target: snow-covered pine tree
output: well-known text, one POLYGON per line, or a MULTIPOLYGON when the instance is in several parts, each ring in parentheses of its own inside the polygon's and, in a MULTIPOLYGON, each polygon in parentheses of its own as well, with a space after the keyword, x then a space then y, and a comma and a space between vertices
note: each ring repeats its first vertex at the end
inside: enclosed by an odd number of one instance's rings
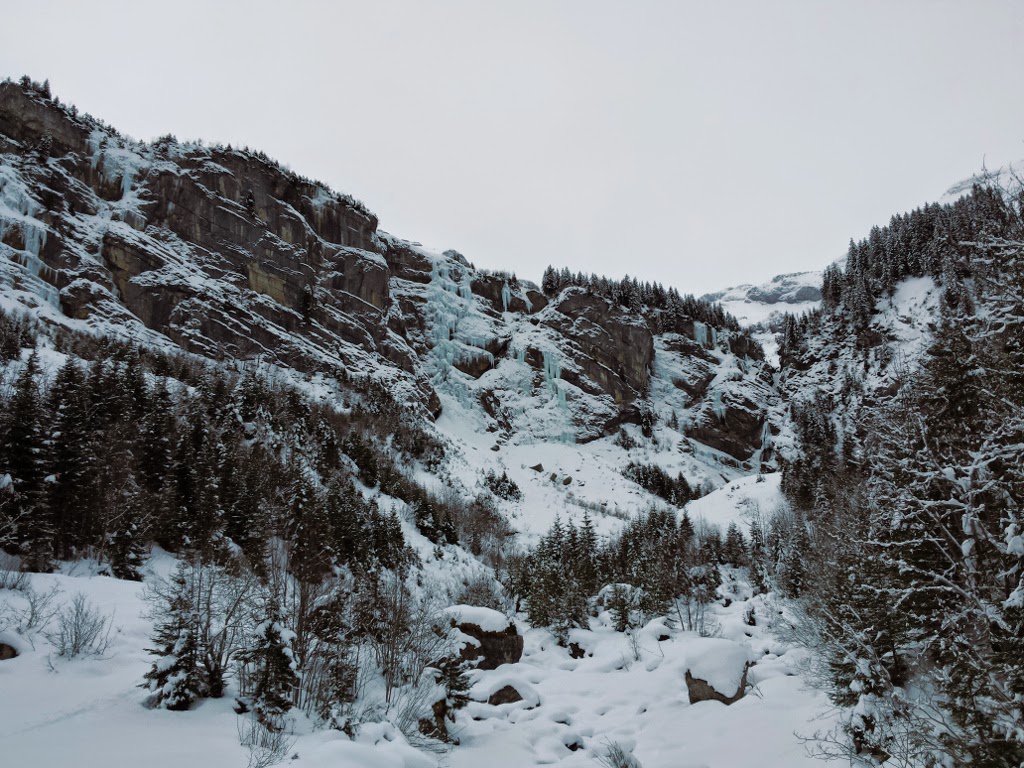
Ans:
POLYGON ((735 522, 731 522, 727 530, 723 551, 723 558, 726 563, 735 567, 740 567, 747 564, 747 543, 741 531, 735 522))
POLYGON ((49 406, 55 417, 49 438, 50 472, 53 480, 48 484, 48 503, 53 515, 56 536, 55 549, 60 558, 70 558, 75 547, 85 543, 80 518, 82 511, 94 503, 91 495, 95 490, 95 483, 89 473, 98 471, 89 428, 90 407, 84 372, 75 359, 70 357, 58 371, 49 392, 49 406))
POLYGON ((4 419, 0 454, 3 468, 12 478, 14 494, 11 517, 14 521, 15 534, 27 570, 48 571, 52 568, 54 533, 53 525, 45 504, 45 480, 46 474, 45 453, 44 412, 38 376, 40 372, 38 353, 34 350, 16 379, 8 413, 4 419))
POLYGON ((198 699, 206 695, 205 679, 201 667, 201 656, 199 622, 192 596, 186 566, 183 562, 176 570, 157 609, 156 624, 153 639, 155 647, 147 650, 157 657, 141 686, 150 691, 149 705, 178 711, 187 710, 198 699))
POLYGON ((285 626, 278 600, 272 596, 268 596, 264 608, 264 617, 254 630, 249 645, 237 654, 237 660, 247 668, 245 677, 252 701, 252 709, 258 720, 270 730, 280 730, 283 726, 283 717, 293 705, 293 693, 300 683, 293 643, 296 634, 285 626))

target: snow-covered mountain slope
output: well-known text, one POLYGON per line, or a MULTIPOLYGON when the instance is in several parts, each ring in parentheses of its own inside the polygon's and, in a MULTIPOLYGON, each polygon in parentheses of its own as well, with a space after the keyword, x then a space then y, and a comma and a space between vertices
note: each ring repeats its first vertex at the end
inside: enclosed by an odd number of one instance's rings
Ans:
POLYGON ((879 392, 895 391, 897 378, 916 365, 932 337, 939 314, 941 288, 932 277, 912 277, 899 282, 891 297, 878 299, 868 328, 860 334, 851 333, 844 316, 824 316, 821 326, 780 378, 780 386, 790 399, 797 399, 818 392, 835 395, 853 390, 870 396, 879 392))
POLYGON ((528 281, 477 270, 456 251, 434 252, 378 230, 376 218, 360 202, 290 172, 256 152, 175 142, 171 136, 149 144, 136 142, 37 93, 6 82, 0 92, 0 301, 53 323, 240 364, 295 371, 327 380, 375 380, 427 421, 458 402, 465 420, 492 434, 497 446, 557 441, 580 444, 605 436, 651 412, 679 423, 677 442, 685 436, 697 460, 693 480, 715 479, 719 465, 751 467, 771 457, 762 451, 763 412, 772 393, 761 350, 746 336, 659 309, 632 312, 578 287, 547 297, 528 281))
MULTIPOLYGON (((840 393, 854 377, 868 390, 885 390, 901 361, 917 358, 928 338, 939 298, 931 279, 909 279, 878 304, 868 334, 853 335, 841 317, 828 318, 781 373, 746 333, 708 325, 674 308, 630 308, 578 287, 546 293, 516 275, 478 270, 456 251, 436 252, 379 230, 376 218, 360 202, 290 173, 256 152, 163 140, 145 145, 16 85, 0 85, 0 304, 50 324, 196 356, 221 366, 275 375, 349 415, 355 385, 380 384, 393 396, 396 411, 384 419, 413 418, 446 448, 438 465, 402 465, 419 486, 467 505, 481 496, 503 514, 514 534, 504 555, 532 545, 559 519, 580 526, 586 516, 602 540, 642 512, 670 505, 623 475, 631 463, 685 478, 700 497, 686 507, 697 530, 762 522, 785 504, 776 470, 793 445, 790 405, 817 391, 840 393), (500 499, 488 490, 488 477, 508 476, 522 496, 500 499)), ((757 693, 730 705, 690 701, 685 677, 706 659, 707 639, 654 622, 629 637, 614 630, 604 607, 570 638, 576 649, 560 647, 550 631, 519 623, 527 648, 519 663, 473 673, 473 702, 458 715, 454 729, 464 743, 444 758, 451 765, 590 764, 612 740, 633 751, 646 768, 709 765, 793 766, 807 761, 797 737, 821 727, 806 722, 825 705, 797 679, 803 652, 777 640, 770 624, 781 608, 734 579, 709 609, 720 643, 710 657, 754 662, 749 679, 757 693), (509 683, 521 685, 524 703, 487 704, 489 696, 509 683)), ((245 764, 228 695, 181 714, 146 710, 137 685, 151 660, 144 650, 154 630, 136 584, 88 574, 81 565, 78 574, 32 576, 34 589, 61 586, 64 600, 78 590, 117 617, 109 658, 51 662, 54 646, 40 633, 27 647, 18 634, 20 656, 0 664, 0 754, 19 764, 60 764, 100 743, 84 764, 130 765, 144 748, 154 765, 245 764)), ((382 513, 394 510, 419 563, 411 583, 450 602, 473 580, 493 581, 494 572, 465 547, 429 541, 416 527, 413 507, 375 487, 358 486, 382 513)), ((354 740, 299 719, 295 765, 434 765, 438 761, 410 747, 393 725, 366 723, 354 740)), ((773 340, 772 320, 820 306, 821 272, 779 276, 763 286, 740 286, 708 297, 773 340)), ((41 378, 51 377, 63 358, 43 344, 41 378)), ((158 551, 147 567, 167 573, 170 560, 158 551)), ((384 429, 371 437, 387 452, 393 434, 384 429)), ((12 382, 24 363, 12 360, 3 383, 12 382)), ((23 594, 2 594, 7 605, 22 606, 23 594)))
POLYGON ((703 299, 720 303, 726 311, 733 315, 744 325, 769 325, 785 313, 796 314, 818 307, 821 300, 822 271, 803 272, 778 275, 768 282, 760 285, 745 284, 704 295, 703 299))
POLYGON ((1006 189, 1020 188, 1024 179, 1024 160, 1019 160, 993 170, 986 169, 952 185, 939 200, 940 204, 952 203, 970 192, 975 185, 994 186, 1006 189))

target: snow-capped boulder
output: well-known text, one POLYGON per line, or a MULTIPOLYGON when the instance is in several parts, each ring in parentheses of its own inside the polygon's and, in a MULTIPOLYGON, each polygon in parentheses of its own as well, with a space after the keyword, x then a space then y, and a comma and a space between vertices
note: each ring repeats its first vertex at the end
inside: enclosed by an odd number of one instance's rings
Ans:
POLYGON ((686 658, 687 668, 685 677, 690 703, 712 700, 728 705, 742 698, 745 693, 748 669, 752 660, 750 649, 732 641, 718 638, 698 638, 687 643, 686 658))
POLYGON ((497 706, 508 703, 513 703, 524 700, 519 691, 513 685, 506 685, 492 693, 488 698, 488 704, 497 706))
POLYGON ((446 609, 453 628, 462 635, 461 657, 469 661, 477 661, 477 669, 492 670, 503 664, 512 664, 518 662, 523 655, 524 641, 513 622, 503 614, 495 610, 476 606, 458 605, 446 609))
POLYGON ((10 631, 0 631, 0 661, 12 659, 25 652, 27 644, 18 634, 10 631))
POLYGON ((540 696, 534 687, 522 678, 512 675, 500 675, 485 678, 475 685, 470 691, 471 701, 484 702, 491 706, 499 707, 511 704, 518 704, 527 709, 540 705, 540 696))

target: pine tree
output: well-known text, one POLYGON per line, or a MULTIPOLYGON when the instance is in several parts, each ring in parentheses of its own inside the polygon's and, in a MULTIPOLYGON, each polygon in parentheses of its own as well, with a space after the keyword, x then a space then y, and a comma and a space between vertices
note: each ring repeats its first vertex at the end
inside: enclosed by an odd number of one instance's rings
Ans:
POLYGON ((14 497, 12 517, 16 520, 16 535, 27 569, 38 571, 49 571, 52 566, 54 534, 53 525, 46 507, 44 482, 46 475, 44 429, 43 425, 44 413, 41 394, 37 378, 39 374, 39 355, 33 351, 15 382, 14 389, 4 427, 2 450, 3 464, 13 480, 14 497))
POLYGON ((454 657, 446 657, 437 665, 438 673, 437 683, 445 690, 445 700, 448 712, 451 713, 466 706, 470 702, 469 691, 471 686, 468 672, 470 667, 469 662, 459 656, 454 657))
POLYGON ((725 562, 735 567, 740 567, 747 564, 747 543, 741 531, 735 522, 731 522, 727 530, 726 536, 724 544, 723 555, 725 562))
POLYGON ((50 407, 55 416, 49 442, 50 469, 53 479, 48 488, 48 502, 54 518, 57 554, 63 558, 71 558, 74 547, 88 543, 83 526, 82 511, 94 505, 95 483, 90 473, 99 471, 89 428, 89 402, 84 373, 72 357, 56 373, 49 395, 50 407))
POLYGON ((269 597, 266 617, 256 628, 250 646, 237 654, 239 663, 250 666, 249 676, 252 693, 252 708, 258 720, 271 730, 279 730, 282 726, 282 719, 291 707, 293 691, 299 686, 295 653, 292 646, 296 634, 285 627, 276 599, 269 597))
POLYGON ((117 520, 117 524, 110 536, 109 557, 112 574, 117 578, 136 581, 142 581, 142 576, 139 570, 143 563, 146 550, 145 497, 132 480, 129 487, 124 490, 124 497, 121 503, 121 513, 117 520))
POLYGON ((161 495, 171 464, 175 422, 171 395, 168 389, 166 379, 160 378, 148 398, 148 405, 141 424, 138 463, 140 486, 154 499, 161 495))
POLYGON ((206 691, 203 675, 200 667, 202 650, 200 644, 197 619, 184 563, 175 572, 153 636, 156 648, 147 650, 158 657, 144 678, 147 682, 141 684, 151 692, 150 701, 151 706, 175 710, 187 710, 199 698, 205 695, 206 691))

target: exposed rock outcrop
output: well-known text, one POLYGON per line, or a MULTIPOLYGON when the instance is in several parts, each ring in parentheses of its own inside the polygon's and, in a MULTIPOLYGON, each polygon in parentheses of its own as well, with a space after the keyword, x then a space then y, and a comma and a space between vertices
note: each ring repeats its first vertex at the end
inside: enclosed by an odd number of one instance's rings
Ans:
POLYGON ((649 415, 656 338, 673 337, 681 364, 673 383, 685 399, 687 434, 744 462, 757 450, 764 406, 753 377, 718 400, 713 383, 726 356, 757 361, 761 352, 748 338, 719 336, 714 331, 675 311, 632 311, 579 287, 549 298, 526 280, 476 269, 455 250, 439 254, 378 230, 377 218, 359 202, 291 172, 260 153, 179 143, 170 136, 152 143, 137 142, 30 89, 0 83, 1 210, 15 212, 0 219, 0 281, 94 327, 125 326, 133 335, 216 359, 258 360, 311 374, 376 380, 412 411, 435 417, 442 411, 437 386, 461 402, 479 404, 490 421, 486 427, 507 438, 520 429, 544 439, 589 441, 649 415), (543 423, 544 436, 531 431, 543 423))
POLYGON ((554 329, 579 352, 571 357, 580 367, 579 373, 566 368, 562 375, 564 379, 586 391, 597 392, 610 395, 618 406, 626 406, 645 393, 650 379, 650 369, 654 356, 653 336, 647 324, 639 316, 627 314, 607 300, 580 289, 564 291, 557 304, 549 306, 540 320, 543 324, 554 329))
POLYGON ((523 697, 517 689, 511 685, 505 685, 493 693, 488 698, 487 703, 494 706, 499 706, 505 704, 518 702, 523 700, 523 697))
POLYGON ((476 668, 484 670, 492 670, 503 664, 515 664, 521 659, 524 646, 524 639, 519 633, 514 623, 498 612, 490 609, 468 606, 455 606, 447 610, 451 616, 451 626, 468 638, 469 642, 463 642, 460 652, 463 659, 476 663, 476 668))

